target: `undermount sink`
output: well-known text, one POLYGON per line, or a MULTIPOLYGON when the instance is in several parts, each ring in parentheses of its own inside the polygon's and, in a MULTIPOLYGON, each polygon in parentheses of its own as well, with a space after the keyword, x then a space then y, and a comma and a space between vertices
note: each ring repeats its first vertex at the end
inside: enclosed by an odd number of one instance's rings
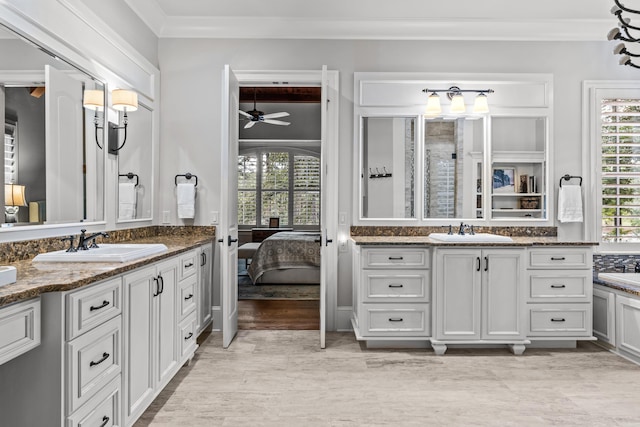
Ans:
POLYGON ((102 244, 97 248, 93 248, 86 250, 81 250, 74 252, 67 252, 64 250, 39 254, 32 260, 36 262, 127 262, 168 251, 166 245, 162 244, 102 244))
POLYGON ((467 234, 462 234, 432 233, 428 236, 432 239, 445 242, 473 242, 482 243, 505 242, 511 242, 514 240, 508 236, 497 235, 485 233, 467 234))
POLYGON ((604 280, 611 280, 627 284, 635 285, 640 287, 640 273, 599 273, 597 278, 604 280))

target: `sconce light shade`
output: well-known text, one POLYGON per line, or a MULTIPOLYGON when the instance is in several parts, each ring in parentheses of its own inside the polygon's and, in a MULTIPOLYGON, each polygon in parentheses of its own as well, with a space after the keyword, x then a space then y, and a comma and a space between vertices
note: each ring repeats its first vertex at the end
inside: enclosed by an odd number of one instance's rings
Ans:
POLYGON ((104 107, 104 92, 100 90, 84 90, 83 103, 84 108, 91 110, 103 111, 104 107))
POLYGON ((9 184, 5 184, 5 206, 27 206, 25 194, 25 185, 9 184))
POLYGON ((440 102, 440 98, 437 93, 433 92, 428 98, 427 103, 425 114, 429 116, 436 116, 441 114, 442 110, 440 102))
POLYGON ((138 108, 138 97, 136 92, 128 90, 121 89, 117 89, 112 91, 112 106, 114 110, 127 112, 136 111, 138 108))
POLYGON ((450 112, 453 113, 464 113, 466 108, 464 98, 462 94, 459 93, 455 93, 451 99, 451 103, 450 112))
POLYGON ((473 112, 479 114, 484 113, 489 113, 488 99, 486 95, 487 94, 481 93, 476 96, 474 105, 473 112))

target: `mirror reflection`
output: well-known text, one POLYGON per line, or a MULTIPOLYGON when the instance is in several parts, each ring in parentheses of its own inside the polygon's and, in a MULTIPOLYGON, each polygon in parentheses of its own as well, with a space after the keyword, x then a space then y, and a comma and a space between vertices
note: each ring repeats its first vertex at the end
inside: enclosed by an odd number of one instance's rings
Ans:
POLYGON ((362 218, 415 218, 414 188, 416 119, 412 117, 364 117, 362 125, 362 177, 361 186, 362 218))
POLYGON ((484 141, 484 123, 482 119, 457 118, 453 119, 426 119, 424 129, 424 218, 482 218, 482 156, 484 141))
MULTIPOLYGON (((122 128, 116 132, 109 132, 110 147, 122 147, 117 151, 118 161, 118 221, 122 221, 152 218, 152 164, 151 160, 153 155, 152 144, 152 110, 140 103, 136 111, 127 111, 127 119, 126 140, 124 140, 125 133, 122 128)), ((124 126, 124 113, 118 113, 116 118, 109 118, 120 123, 111 123, 111 128, 124 126)))
MULTIPOLYGON (((83 93, 87 88, 104 92, 103 86, 86 74, 65 62, 53 57, 0 26, 0 45, 3 53, 0 57, 0 113, 5 117, 4 191, 4 225, 19 225, 61 223, 102 220, 104 216, 104 151, 96 145, 94 114, 86 114, 83 105, 83 93)), ((102 119, 102 112, 96 112, 98 121, 102 119)))

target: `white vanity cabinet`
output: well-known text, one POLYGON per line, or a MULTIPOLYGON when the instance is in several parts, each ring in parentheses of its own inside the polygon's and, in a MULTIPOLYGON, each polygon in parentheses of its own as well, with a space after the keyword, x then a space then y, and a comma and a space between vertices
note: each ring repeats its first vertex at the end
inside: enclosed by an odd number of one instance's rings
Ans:
POLYGON ((433 297, 435 304, 435 335, 431 342, 436 354, 444 354, 448 344, 469 344, 473 343, 510 344, 514 353, 519 354, 524 351, 525 333, 523 306, 524 248, 494 249, 468 248, 436 248, 434 256, 434 272, 435 288, 433 297))
POLYGON ((640 299, 636 298, 632 298, 627 296, 616 295, 616 332, 617 348, 621 354, 633 357, 636 360, 640 360, 640 299))
POLYGON ((616 346, 616 320, 615 322, 616 308, 615 299, 616 295, 605 287, 597 285, 593 285, 593 333, 598 339, 598 341, 603 342, 611 346, 616 346))
POLYGON ((593 295, 593 332, 600 343, 606 343, 605 347, 616 353, 640 363, 640 296, 620 290, 601 285, 594 284, 593 295))
POLYGON ((40 345, 41 330, 40 319, 40 298, 35 298, 30 300, 14 304, 0 309, 0 365, 5 363, 40 345))
POLYGON ((528 322, 527 337, 533 341, 558 340, 568 341, 592 338, 592 247, 575 248, 565 247, 549 247, 547 248, 532 248, 528 250, 527 274, 528 280, 527 304, 528 322))
POLYGON ((199 301, 197 315, 197 330, 198 334, 204 330, 212 321, 212 308, 213 302, 212 297, 213 287, 212 289, 213 261, 213 245, 210 243, 201 246, 198 251, 199 270, 198 273, 198 289, 199 301))
POLYGON ((429 267, 430 261, 428 249, 412 247, 365 247, 360 250, 357 246, 353 256, 358 258, 356 266, 362 266, 354 271, 356 283, 354 287, 354 316, 352 321, 358 340, 374 341, 398 339, 427 341, 431 335, 431 280, 429 267))
POLYGON ((179 265, 179 259, 172 258, 149 267, 142 268, 124 276, 124 311, 125 315, 124 328, 125 367, 123 382, 123 401, 125 424, 128 425, 142 413, 172 376, 178 366, 177 329, 177 318, 178 305, 176 301, 178 277, 178 272, 184 270, 184 265, 179 265))

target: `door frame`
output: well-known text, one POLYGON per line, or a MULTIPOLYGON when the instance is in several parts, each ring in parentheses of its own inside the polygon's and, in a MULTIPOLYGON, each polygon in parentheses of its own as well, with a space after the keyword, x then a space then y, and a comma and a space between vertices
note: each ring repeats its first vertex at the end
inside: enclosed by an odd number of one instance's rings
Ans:
MULTIPOLYGON (((327 272, 326 283, 326 303, 325 312, 326 322, 325 326, 327 331, 336 331, 337 295, 337 269, 338 195, 338 148, 339 90, 339 72, 335 70, 327 70, 326 75, 327 96, 329 101, 326 113, 326 143, 324 149, 326 156, 326 185, 321 189, 325 194, 327 217, 322 229, 326 229, 326 236, 323 236, 323 243, 326 238, 333 240, 333 244, 327 246, 327 259, 322 260, 322 267, 327 272), (329 264, 329 268, 325 268, 325 262, 329 264)), ((276 71, 261 71, 233 70, 240 86, 274 86, 274 82, 287 82, 287 86, 303 85, 315 85, 322 86, 323 73, 321 68, 317 70, 290 71, 286 70, 276 71)), ((228 178, 225 171, 221 171, 221 182, 227 182, 228 178)), ((221 280, 221 294, 225 292, 224 287, 229 285, 221 280)), ((227 200, 221 200, 221 206, 226 206, 227 200)), ((237 202, 237 194, 230 196, 236 198, 233 202, 237 202)))

